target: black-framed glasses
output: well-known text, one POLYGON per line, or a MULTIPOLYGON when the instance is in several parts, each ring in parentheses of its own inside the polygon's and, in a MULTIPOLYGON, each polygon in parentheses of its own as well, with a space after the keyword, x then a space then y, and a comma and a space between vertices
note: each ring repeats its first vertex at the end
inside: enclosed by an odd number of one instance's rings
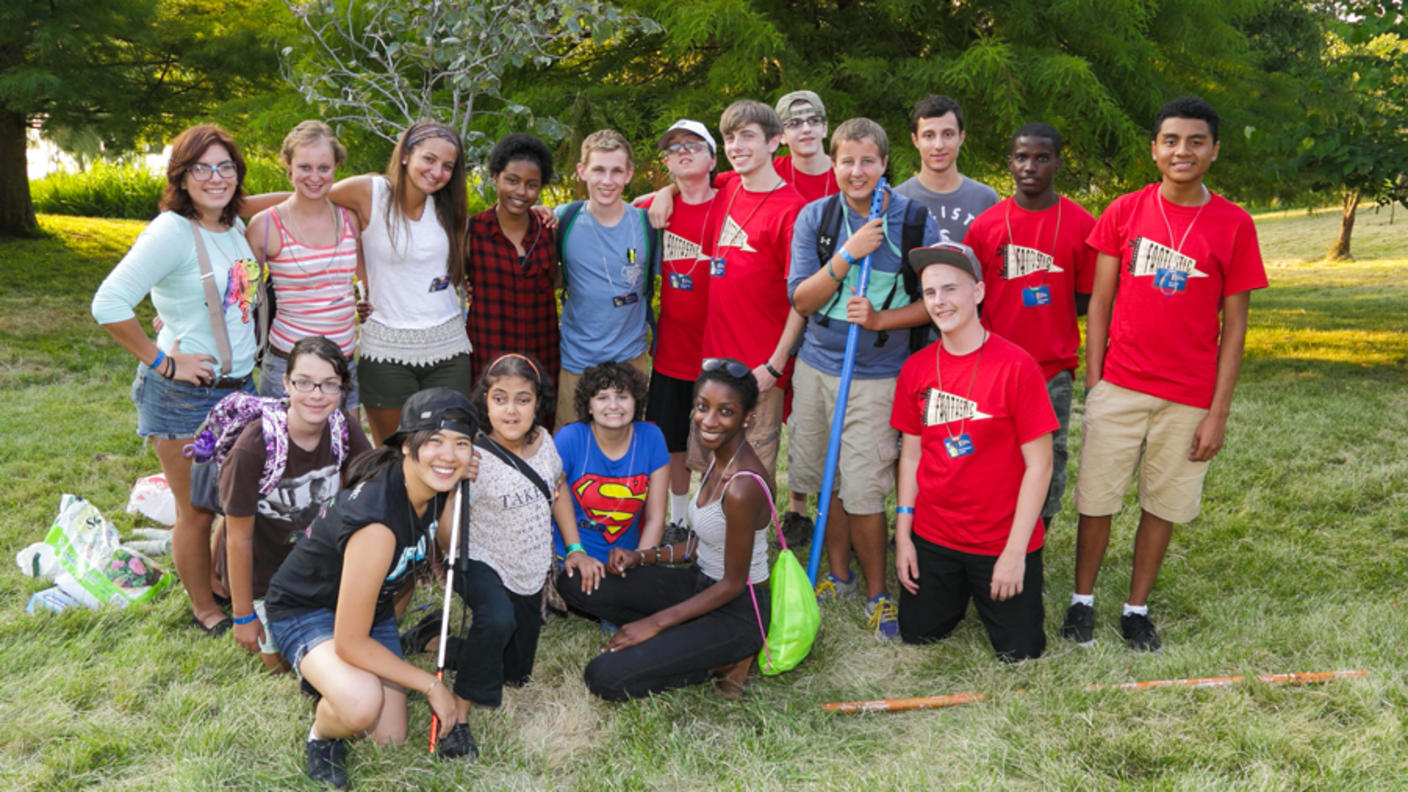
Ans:
POLYGON ((290 384, 295 391, 302 393, 310 393, 316 390, 326 395, 335 396, 339 395, 343 389, 343 385, 341 381, 333 380, 322 382, 318 382, 302 379, 291 380, 290 384))
POLYGON ((666 156, 688 154, 694 155, 708 150, 708 144, 702 141, 681 141, 668 145, 662 149, 662 153, 666 156))
POLYGON ((821 127, 825 124, 825 117, 819 114, 803 117, 793 117, 783 122, 783 127, 790 130, 797 129, 804 125, 821 127))
POLYGON ((234 178, 237 173, 237 167, 235 163, 227 160, 216 165, 210 165, 198 162, 188 166, 188 173, 197 181, 203 182, 210 180, 216 172, 224 179, 234 178))
POLYGON ((731 377, 740 378, 750 375, 752 370, 745 364, 735 359, 729 358, 705 358, 702 364, 702 372, 709 372, 721 369, 731 377))

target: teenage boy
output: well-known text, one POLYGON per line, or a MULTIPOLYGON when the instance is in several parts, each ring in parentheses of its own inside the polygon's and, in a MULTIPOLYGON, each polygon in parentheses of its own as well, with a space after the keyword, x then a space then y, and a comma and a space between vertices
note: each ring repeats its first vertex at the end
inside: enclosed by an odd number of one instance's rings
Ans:
POLYGON ((828 129, 824 105, 817 94, 808 90, 798 90, 786 94, 777 101, 775 108, 783 127, 783 144, 788 150, 788 155, 775 157, 773 163, 776 170, 808 203, 837 192, 837 184, 832 172, 832 161, 824 149, 828 129))
POLYGON ((964 241, 966 231, 979 214, 999 202, 998 196, 991 187, 964 176, 958 169, 958 157, 966 136, 962 111, 956 100, 946 96, 930 95, 916 104, 913 110, 911 140, 920 155, 919 173, 895 188, 901 195, 924 204, 938 221, 944 240, 964 241))
POLYGON ((1240 370, 1251 290, 1268 286, 1254 225, 1247 211, 1205 188, 1204 176, 1219 153, 1217 112, 1200 98, 1183 97, 1167 103, 1156 115, 1151 153, 1163 179, 1114 201, 1098 221, 1088 240, 1099 253, 1087 325, 1087 365, 1083 439, 1075 505, 1079 513, 1074 592, 1060 634, 1083 645, 1094 640, 1093 590, 1109 539, 1112 516, 1119 511, 1131 477, 1138 470, 1141 517, 1135 536, 1130 592, 1120 620, 1122 636, 1131 648, 1154 652, 1161 641, 1148 615, 1147 601, 1175 525, 1197 516, 1208 463, 1222 447, 1234 387, 1240 370))
POLYGON ((965 239, 982 265, 986 292, 981 320, 985 327, 1022 347, 1038 361, 1060 426, 1053 439, 1053 474, 1041 513, 1047 531, 1060 509, 1067 478, 1067 440, 1073 388, 1073 375, 1077 366, 1080 338, 1077 317, 1085 312, 1093 285, 1096 251, 1085 242, 1096 221, 1082 206, 1056 193, 1052 181, 1061 164, 1062 139, 1057 131, 1045 123, 1031 123, 1020 128, 1012 137, 1008 162, 1017 193, 981 214, 968 229, 965 239))
MULTIPOLYGON (((693 388, 702 364, 701 341, 707 311, 710 261, 706 244, 706 229, 715 206, 716 191, 710 182, 716 165, 716 142, 709 130, 699 121, 684 119, 676 122, 659 138, 658 145, 679 197, 663 234, 660 291, 660 309, 645 418, 656 423, 663 432, 670 455, 670 526, 684 525, 688 502, 690 472, 686 465, 687 442, 692 424, 693 388)), ((652 193, 637 203, 648 210, 654 197, 652 193)))
POLYGON ((588 200, 558 207, 558 236, 565 290, 561 323, 561 370, 558 387, 556 425, 560 427, 577 419, 572 395, 585 368, 604 362, 626 362, 648 375, 648 310, 651 298, 652 257, 660 252, 644 211, 624 203, 621 193, 634 175, 630 145, 620 133, 608 129, 591 133, 581 144, 577 175, 587 188, 588 200))
MULTIPOLYGON (((804 199, 775 171, 772 158, 782 139, 781 121, 773 108, 753 100, 739 100, 728 107, 721 116, 720 127, 727 157, 738 179, 720 189, 708 238, 713 242, 707 315, 701 344, 704 358, 734 358, 749 366, 758 382, 761 397, 746 436, 767 468, 775 469, 783 407, 782 378, 804 320, 790 308, 787 291, 787 270, 794 225, 804 199)), ((693 457, 703 456, 696 447, 693 457)))
POLYGON ((789 421, 789 487, 803 498, 820 492, 850 324, 861 326, 840 443, 841 452, 825 530, 830 570, 815 588, 820 601, 855 593, 859 584, 849 564, 853 549, 866 582, 868 626, 880 641, 898 636, 897 606, 886 589, 885 574, 888 531, 884 501, 894 487, 894 467, 898 454, 898 433, 888 425, 898 374, 909 352, 910 329, 928 323, 904 250, 939 241, 938 225, 924 207, 892 192, 885 193, 882 217, 868 220, 873 193, 888 164, 888 140, 883 128, 868 118, 854 118, 841 123, 830 142, 835 161, 834 178, 841 194, 809 203, 800 213, 793 236, 788 287, 796 312, 808 318, 794 373, 794 405, 789 421), (871 256, 871 269, 866 296, 857 295, 860 261, 871 256), (918 228, 917 238, 904 239, 910 227, 918 228))
POLYGON ((1051 436, 1058 426, 1036 361, 1019 346, 983 328, 977 310, 985 295, 981 267, 967 246, 951 241, 911 251, 911 258, 921 267, 924 306, 942 338, 909 358, 899 376, 890 424, 902 434, 897 500, 895 563, 900 584, 899 629, 905 643, 924 643, 945 638, 964 617, 971 597, 998 658, 1011 662, 1037 657, 1044 651, 1042 551, 1044 532, 1039 514, 1052 472, 1051 436))

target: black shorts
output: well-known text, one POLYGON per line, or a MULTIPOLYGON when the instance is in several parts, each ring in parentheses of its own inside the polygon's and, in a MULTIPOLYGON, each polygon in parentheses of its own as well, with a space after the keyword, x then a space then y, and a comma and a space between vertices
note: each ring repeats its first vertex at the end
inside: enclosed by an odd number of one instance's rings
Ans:
POLYGON ((662 374, 658 370, 652 372, 647 396, 646 419, 656 424, 664 435, 667 449, 671 454, 686 452, 690 429, 694 394, 694 382, 670 377, 662 374))

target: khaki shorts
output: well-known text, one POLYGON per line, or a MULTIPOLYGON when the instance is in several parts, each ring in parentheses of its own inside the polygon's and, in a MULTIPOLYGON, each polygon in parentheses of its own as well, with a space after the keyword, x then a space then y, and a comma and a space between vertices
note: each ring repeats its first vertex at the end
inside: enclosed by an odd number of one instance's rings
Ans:
MULTIPOLYGON (((556 405, 556 428, 560 428, 568 424, 579 420, 575 405, 575 390, 582 377, 582 372, 574 373, 564 369, 560 369, 556 405)), ((645 375, 648 383, 651 372, 651 361, 648 351, 624 363, 635 368, 645 375)))
MULTIPOLYGON (((899 433, 888 424, 898 379, 852 379, 850 388, 833 491, 839 496, 846 513, 865 515, 884 513, 884 499, 894 489, 895 465, 899 451, 899 433)), ((793 379, 794 387, 793 410, 789 420, 788 485, 791 491, 806 494, 820 494, 840 378, 822 372, 798 359, 793 379)))
POLYGON ((1189 461, 1194 434, 1209 410, 1180 404, 1101 381, 1086 397, 1082 430, 1082 444, 1074 504, 1079 514, 1093 516, 1115 515, 1121 508, 1125 492, 1136 469, 1139 473, 1139 500, 1141 508, 1155 516, 1176 523, 1190 522, 1200 511, 1202 487, 1209 463, 1189 461))
MULTIPOLYGON (((780 443, 781 419, 783 408, 783 390, 775 387, 760 396, 752 422, 745 435, 765 468, 774 476, 776 471, 776 461, 780 443)), ((702 447, 697 426, 691 421, 686 460, 687 468, 696 471, 703 471, 707 468, 711 453, 702 447)))

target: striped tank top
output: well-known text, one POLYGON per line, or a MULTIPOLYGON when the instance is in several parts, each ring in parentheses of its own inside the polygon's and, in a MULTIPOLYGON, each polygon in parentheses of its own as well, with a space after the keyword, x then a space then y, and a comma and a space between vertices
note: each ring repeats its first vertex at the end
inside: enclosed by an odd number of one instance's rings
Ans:
POLYGON ((330 247, 309 246, 295 238, 285 225, 277 207, 268 214, 280 238, 280 252, 267 261, 275 294, 276 311, 270 325, 270 344, 279 354, 286 354, 300 338, 321 334, 336 344, 350 359, 355 349, 355 317, 356 299, 353 284, 357 261, 357 238, 355 226, 346 209, 337 207, 340 229, 337 241, 330 247))

